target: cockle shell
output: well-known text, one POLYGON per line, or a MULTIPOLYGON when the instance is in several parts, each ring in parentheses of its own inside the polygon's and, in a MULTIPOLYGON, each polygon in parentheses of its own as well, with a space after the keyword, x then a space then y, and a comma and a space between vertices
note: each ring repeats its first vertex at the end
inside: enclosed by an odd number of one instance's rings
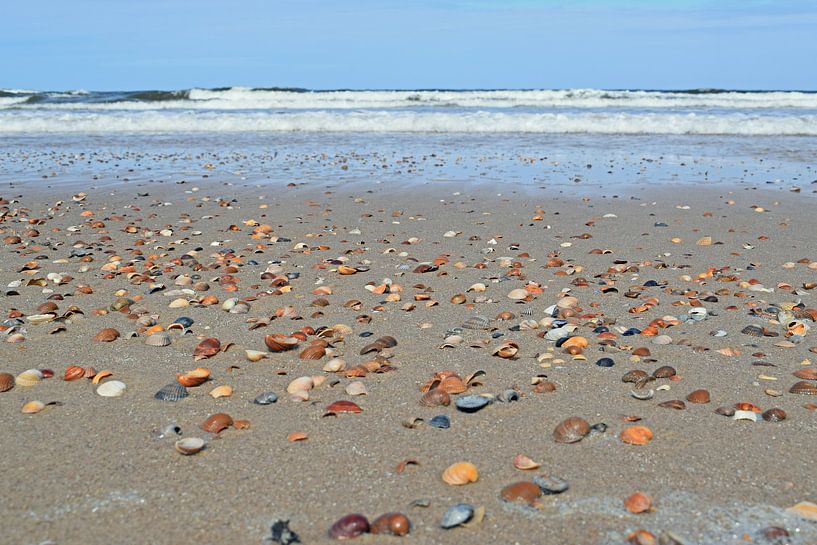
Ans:
POLYGON ((21 409, 21 412, 25 414, 33 414, 37 413, 41 411, 45 408, 46 404, 41 401, 33 400, 35 401, 30 401, 24 404, 21 409))
POLYGON ((200 385, 207 381, 210 377, 210 373, 209 369, 199 367, 185 374, 177 374, 177 382, 186 387, 195 387, 200 385))
POLYGON ((430 390, 423 395, 420 400, 420 405, 428 407, 443 406, 448 406, 450 403, 450 395, 445 390, 438 388, 434 388, 436 389, 430 390))
POLYGON ((468 462, 461 462, 450 465, 443 473, 442 480, 448 484, 454 486, 458 486, 463 485, 477 481, 479 476, 476 466, 468 462))
POLYGON ((294 337, 289 337, 279 334, 273 334, 265 336, 264 341, 270 351, 275 352, 290 350, 298 346, 299 340, 294 337))
POLYGON ((228 385, 223 385, 215 388, 209 392, 209 395, 214 398, 229 397, 232 395, 233 391, 232 387, 228 385))
POLYGON ((152 346, 162 347, 170 345, 172 341, 170 336, 166 331, 162 331, 151 334, 145 339, 145 344, 152 346))
POLYGON ((348 413, 361 413, 362 409, 355 403, 350 401, 341 400, 332 403, 326 407, 326 412, 335 414, 348 413))
POLYGON ((581 440, 590 433, 591 429, 589 423, 584 419, 577 417, 570 417, 559 424, 554 430, 553 437, 556 442, 563 443, 574 443, 581 440))
POLYGON ((644 426, 630 426, 623 430, 620 435, 621 440, 625 443, 633 445, 645 445, 651 441, 653 437, 652 431, 648 428, 644 426))
POLYGON ((119 397, 123 395, 127 387, 122 381, 112 380, 102 384, 97 388, 96 393, 103 397, 119 397))
POLYGON ((0 392, 5 392, 11 390, 15 385, 15 377, 9 373, 2 372, 4 373, 0 373, 0 392))
POLYGON ((69 366, 64 373, 63 379, 66 381, 72 381, 77 380, 83 377, 85 371, 82 367, 76 366, 69 366))
POLYGON ((35 369, 29 369, 19 374, 15 379, 16 385, 21 386, 33 386, 39 383, 42 378, 43 378, 43 374, 39 370, 35 369))
POLYGON ((339 358, 333 358, 324 365, 323 370, 327 372, 338 372, 342 371, 346 369, 346 363, 343 359, 339 358))
POLYGON ((354 396, 365 395, 368 393, 366 387, 364 383, 360 381, 355 381, 348 384, 345 388, 345 392, 349 395, 354 396))
POLYGON ((215 338, 206 338, 195 347, 193 354, 195 360, 197 360, 209 358, 217 354, 221 349, 221 344, 219 340, 215 338))
POLYGON ((513 503, 521 503, 527 505, 532 505, 536 500, 542 496, 542 492, 539 486, 532 482, 528 481, 520 481, 507 486, 503 488, 500 494, 503 500, 513 503))
POLYGON ((154 394, 154 398, 161 401, 167 401, 174 402, 189 396, 189 394, 186 387, 178 383, 172 383, 163 387, 154 394))
POLYGON ((112 342, 119 338, 120 334, 116 329, 112 328, 105 328, 98 332, 94 338, 95 341, 100 342, 112 342))

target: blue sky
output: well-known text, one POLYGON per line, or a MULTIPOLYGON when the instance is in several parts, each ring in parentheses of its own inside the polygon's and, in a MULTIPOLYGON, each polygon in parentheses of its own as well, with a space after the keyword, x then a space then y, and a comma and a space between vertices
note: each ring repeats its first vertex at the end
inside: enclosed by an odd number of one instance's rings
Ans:
POLYGON ((437 0, 42 0, 27 2, 6 0, 0 12, 0 88, 120 90, 231 86, 289 86, 313 88, 664 88, 817 89, 817 0, 437 0))

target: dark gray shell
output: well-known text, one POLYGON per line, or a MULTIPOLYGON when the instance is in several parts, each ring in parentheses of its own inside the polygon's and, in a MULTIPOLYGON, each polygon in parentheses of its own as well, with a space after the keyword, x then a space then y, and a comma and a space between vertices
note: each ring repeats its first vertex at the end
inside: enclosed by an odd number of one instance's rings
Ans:
POLYGON ((559 494, 565 491, 570 487, 567 481, 558 477, 550 476, 536 476, 533 480, 535 484, 537 484, 545 495, 559 494))
POLYGON ((260 405, 267 405, 277 402, 278 397, 275 393, 271 392, 264 392, 255 397, 253 403, 260 405))
POLYGON ((457 398, 455 404, 458 409, 463 412, 476 412, 487 406, 491 400, 483 396, 475 395, 468 395, 457 398))
POLYGON ((474 508, 472 505, 465 503, 458 503, 448 508, 441 521, 441 528, 448 529, 456 527, 470 520, 474 514, 474 508))
POLYGON ((189 396, 187 388, 180 384, 176 383, 170 383, 155 393, 154 398, 161 401, 167 401, 174 402, 189 396))
POLYGON ((450 428, 450 420, 448 416, 444 415, 439 415, 434 417, 429 421, 429 425, 436 428, 442 429, 446 429, 450 428))

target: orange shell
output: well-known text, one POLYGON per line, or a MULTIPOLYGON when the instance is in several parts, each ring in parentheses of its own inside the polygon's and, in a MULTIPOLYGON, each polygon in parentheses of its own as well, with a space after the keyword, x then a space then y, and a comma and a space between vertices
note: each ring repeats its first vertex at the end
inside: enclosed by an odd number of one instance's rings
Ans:
POLYGON ((623 442, 633 445, 645 445, 653 439, 653 432, 648 428, 644 426, 632 426, 627 428, 626 428, 621 432, 620 437, 623 442))
POLYGON ((221 345, 219 340, 215 338, 206 338, 195 347, 193 354, 195 360, 205 359, 216 355, 221 349, 221 345))
POLYGON ((233 419, 227 413, 218 413, 211 416, 201 424, 201 428, 205 431, 211 433, 218 433, 222 431, 233 424, 233 419))
POLYGON ((98 332, 94 338, 95 341, 100 342, 111 342, 117 339, 121 335, 116 329, 112 328, 106 328, 98 332))
POLYGON ((177 381, 185 387, 193 387, 201 385, 210 378, 210 373, 209 369, 200 367, 183 375, 181 374, 177 374, 177 381))
POLYGON ((273 334, 265 336, 264 341, 270 351, 277 352, 289 350, 298 346, 299 339, 293 336, 292 337, 288 337, 282 334, 273 334))
POLYGON ((448 484, 454 486, 464 485, 478 480, 478 471, 475 465, 468 462, 461 462, 450 465, 442 474, 442 480, 448 484))
POLYGON ((326 351, 323 346, 313 344, 313 345, 308 346, 300 353, 299 358, 303 360, 318 360, 324 357, 326 351))
POLYGON ((571 347, 586 348, 589 344, 587 339, 581 336, 574 336, 569 338, 561 344, 561 347, 565 349, 571 347))
POLYGON ((636 514, 651 511, 652 509, 652 499, 647 495, 640 492, 635 492, 624 500, 624 507, 631 513, 636 514))
POLYGON ((85 371, 82 367, 76 366, 69 366, 65 371, 64 376, 64 380, 69 381, 78 380, 84 376, 85 371))
POLYGON ((302 441, 308 439, 308 435, 306 433, 302 432, 292 432, 287 435, 287 439, 288 441, 293 442, 302 441))

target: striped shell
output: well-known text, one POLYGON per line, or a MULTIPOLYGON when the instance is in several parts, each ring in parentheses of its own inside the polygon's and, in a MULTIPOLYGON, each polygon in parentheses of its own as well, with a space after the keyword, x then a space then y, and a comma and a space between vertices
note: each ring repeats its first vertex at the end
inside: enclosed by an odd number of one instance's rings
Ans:
POLYGON ((450 394, 441 388, 436 388, 429 391, 424 394, 419 401, 420 405, 428 407, 443 406, 448 406, 450 403, 450 394))
POLYGON ((19 386, 33 386, 40 382, 43 376, 39 370, 33 369, 29 369, 19 374, 15 379, 15 383, 19 386))
POLYGON ((472 463, 466 462, 460 462, 451 465, 442 473, 442 480, 448 484, 454 486, 458 486, 477 481, 479 476, 477 468, 472 463))
POLYGON ((487 317, 476 315, 468 318, 461 326, 466 329, 477 330, 487 330, 490 326, 490 321, 487 317))
POLYGON ((163 387, 154 394, 154 398, 161 401, 165 401, 174 402, 189 396, 189 394, 186 387, 177 383, 172 383, 163 387))
POLYGON ((167 346, 171 344, 171 338, 169 334, 165 331, 161 331, 152 334, 147 337, 145 341, 145 345, 161 347, 167 346))
POLYGON ((570 417, 559 424, 554 430, 553 437, 556 442, 563 443, 574 443, 579 441, 589 434, 591 429, 589 423, 584 419, 577 417, 570 417))
POLYGON ((119 397, 123 395, 127 387, 123 382, 115 380, 111 380, 100 385, 96 390, 97 394, 103 397, 119 397))
POLYGON ((15 379, 13 375, 3 372, 5 373, 0 373, 0 392, 10 391, 15 385, 15 379))

